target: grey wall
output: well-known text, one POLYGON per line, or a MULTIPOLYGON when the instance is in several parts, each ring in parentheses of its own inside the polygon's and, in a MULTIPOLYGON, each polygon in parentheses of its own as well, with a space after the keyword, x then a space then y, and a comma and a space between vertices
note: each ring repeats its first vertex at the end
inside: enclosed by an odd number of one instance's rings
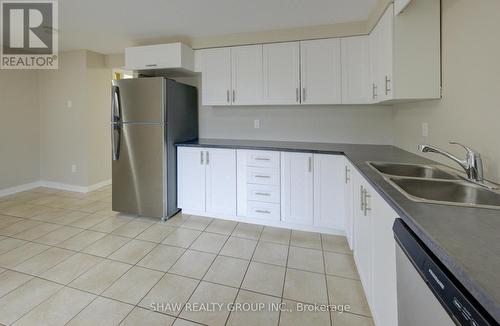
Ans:
POLYGON ((40 120, 38 101, 38 79, 36 71, 5 70, 0 70, 0 190, 7 188, 38 181, 40 172, 40 145, 39 138, 40 130, 39 126, 40 120))

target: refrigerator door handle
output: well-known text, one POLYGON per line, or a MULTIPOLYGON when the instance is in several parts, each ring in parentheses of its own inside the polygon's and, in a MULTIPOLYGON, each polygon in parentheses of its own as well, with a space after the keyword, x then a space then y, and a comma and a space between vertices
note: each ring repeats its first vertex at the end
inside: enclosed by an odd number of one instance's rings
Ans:
POLYGON ((112 122, 116 123, 121 121, 121 103, 120 98, 119 87, 115 85, 113 86, 112 87, 112 122))
POLYGON ((121 126, 118 124, 114 124, 113 123, 111 132, 112 152, 112 160, 115 161, 119 160, 120 153, 121 135, 121 126))

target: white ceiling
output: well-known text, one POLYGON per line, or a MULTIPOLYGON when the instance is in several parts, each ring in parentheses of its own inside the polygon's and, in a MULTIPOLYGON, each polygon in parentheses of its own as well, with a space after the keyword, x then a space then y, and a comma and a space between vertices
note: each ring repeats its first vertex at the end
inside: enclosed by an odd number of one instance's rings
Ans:
POLYGON ((147 41, 177 37, 193 37, 214 36, 228 34, 340 23, 366 20, 378 0, 59 0, 59 42, 61 50, 80 49, 87 49, 103 53, 123 52, 124 47, 147 41))

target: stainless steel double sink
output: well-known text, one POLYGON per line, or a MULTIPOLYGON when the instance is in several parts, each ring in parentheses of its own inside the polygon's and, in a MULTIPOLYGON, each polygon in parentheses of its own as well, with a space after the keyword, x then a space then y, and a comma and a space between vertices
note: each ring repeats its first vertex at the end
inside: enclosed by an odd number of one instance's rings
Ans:
POLYGON ((407 164, 401 163, 375 162, 367 162, 371 167, 384 176, 385 179, 399 191, 411 200, 421 202, 458 206, 497 209, 500 209, 500 192, 478 184, 465 180, 455 171, 451 169, 434 165, 407 164))

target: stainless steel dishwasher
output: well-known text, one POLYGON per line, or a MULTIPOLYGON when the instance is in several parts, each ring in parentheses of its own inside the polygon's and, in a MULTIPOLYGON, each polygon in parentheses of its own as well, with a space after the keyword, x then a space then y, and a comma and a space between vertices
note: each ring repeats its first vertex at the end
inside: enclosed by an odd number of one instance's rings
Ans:
POLYGON ((398 308, 398 324, 402 326, 420 326, 425 325, 434 326, 468 325, 469 326, 498 325, 442 264, 437 259, 401 219, 396 219, 393 229, 397 244, 396 249, 396 257, 398 308))

